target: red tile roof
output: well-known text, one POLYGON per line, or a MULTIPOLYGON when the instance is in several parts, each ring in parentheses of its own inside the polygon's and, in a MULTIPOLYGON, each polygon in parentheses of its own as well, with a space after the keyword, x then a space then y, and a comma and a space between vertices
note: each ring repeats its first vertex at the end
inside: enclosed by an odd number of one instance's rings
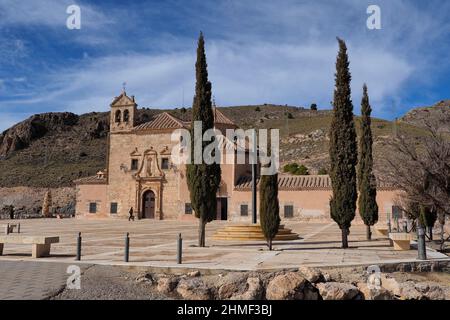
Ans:
MULTIPOLYGON (((279 190, 331 190, 332 186, 330 177, 327 175, 316 175, 300 176, 284 175, 280 174, 278 177, 278 184, 279 190)), ((243 176, 238 179, 235 189, 241 191, 251 190, 251 177, 247 176, 243 176)), ((377 188, 382 189, 396 189, 391 185, 381 181, 377 181, 377 188)), ((259 185, 259 177, 257 180, 257 185, 259 185)))
MULTIPOLYGON (((159 114, 153 119, 147 122, 137 126, 134 129, 134 131, 149 130, 170 129, 185 128, 189 128, 191 123, 190 121, 183 121, 168 113, 168 112, 164 112, 159 114)), ((217 124, 223 124, 236 126, 232 121, 216 108, 213 109, 215 122, 217 124)))
POLYGON ((134 131, 162 129, 171 129, 184 128, 185 126, 182 121, 173 116, 166 112, 162 112, 164 113, 159 114, 152 120, 143 124, 139 125, 134 128, 134 131))

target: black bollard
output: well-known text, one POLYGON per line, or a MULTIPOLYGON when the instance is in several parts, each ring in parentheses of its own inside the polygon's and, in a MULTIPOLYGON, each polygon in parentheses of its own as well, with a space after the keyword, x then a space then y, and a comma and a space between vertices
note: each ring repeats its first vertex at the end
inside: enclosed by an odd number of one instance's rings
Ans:
POLYGON ((130 244, 129 233, 127 233, 125 239, 125 255, 124 260, 125 262, 129 262, 129 246, 130 244))
POLYGON ((18 227, 18 233, 20 233, 20 230, 21 226, 19 222, 18 227))
POLYGON ((81 232, 79 232, 77 239, 77 249, 76 260, 79 261, 81 260, 81 249, 82 243, 81 232))
POLYGON ((177 264, 182 264, 182 240, 181 233, 180 233, 177 240, 177 264))
POLYGON ((417 236, 418 256, 418 260, 426 260, 427 258, 426 252, 425 235, 425 231, 423 226, 419 223, 418 227, 417 228, 417 236))

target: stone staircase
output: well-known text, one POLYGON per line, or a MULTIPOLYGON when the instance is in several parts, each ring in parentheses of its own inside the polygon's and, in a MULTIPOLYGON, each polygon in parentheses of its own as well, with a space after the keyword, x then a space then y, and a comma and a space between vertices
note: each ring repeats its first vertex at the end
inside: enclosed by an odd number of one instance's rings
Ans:
MULTIPOLYGON (((246 241, 265 240, 262 230, 260 225, 246 224, 242 224, 238 225, 231 225, 219 230, 213 235, 212 239, 215 240, 238 241, 246 241)), ((300 239, 299 234, 293 233, 291 229, 285 228, 284 225, 280 225, 279 230, 274 240, 279 241, 284 241, 295 240, 300 239)))

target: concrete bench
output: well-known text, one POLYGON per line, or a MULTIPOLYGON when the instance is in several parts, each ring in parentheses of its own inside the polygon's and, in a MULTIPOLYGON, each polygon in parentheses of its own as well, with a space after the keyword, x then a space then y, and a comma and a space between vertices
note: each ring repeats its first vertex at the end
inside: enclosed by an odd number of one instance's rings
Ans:
POLYGON ((410 249, 411 240, 415 239, 413 234, 409 233, 390 233, 389 236, 389 240, 390 238, 393 242, 394 246, 394 250, 399 251, 411 250, 410 249))
POLYGON ((375 230, 377 234, 381 236, 386 236, 387 238, 388 234, 388 227, 386 226, 375 226, 375 230))
POLYGON ((10 223, 6 224, 0 225, 0 229, 2 229, 4 230, 6 235, 10 234, 8 233, 13 233, 15 228, 17 229, 17 233, 20 233, 20 223, 10 223))
POLYGON ((0 236, 0 255, 4 254, 3 253, 3 248, 5 243, 14 244, 32 244, 32 258, 39 258, 45 256, 50 256, 51 243, 59 243, 59 237, 35 236, 10 235, 9 235, 0 236))

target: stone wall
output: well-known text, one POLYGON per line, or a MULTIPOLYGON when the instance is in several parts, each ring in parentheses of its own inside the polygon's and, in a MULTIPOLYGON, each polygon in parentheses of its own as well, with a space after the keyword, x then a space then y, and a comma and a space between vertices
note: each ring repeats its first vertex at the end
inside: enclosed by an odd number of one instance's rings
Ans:
POLYGON ((13 205, 15 208, 15 218, 33 218, 42 216, 41 212, 44 196, 47 190, 51 190, 52 200, 52 204, 50 212, 54 214, 57 213, 66 216, 71 216, 75 214, 75 188, 70 187, 60 188, 53 188, 49 189, 43 188, 19 187, 14 187, 10 188, 0 188, 0 218, 8 218, 2 208, 9 205, 13 205))
MULTIPOLYGON (((290 220, 313 221, 321 222, 324 221, 332 221, 330 217, 329 202, 332 194, 331 190, 279 190, 280 216, 282 220, 290 220), (285 217, 285 210, 286 206, 293 206, 293 216, 289 218, 285 217)), ((250 222, 252 213, 251 208, 251 191, 246 190, 242 191, 235 190, 232 195, 229 201, 229 220, 240 222, 250 222), (248 205, 248 216, 241 216, 241 205, 248 205)), ((384 223, 386 220, 386 213, 391 214, 395 199, 398 195, 397 191, 393 190, 379 190, 377 193, 377 201, 379 208, 379 221, 384 223)), ((362 223, 360 216, 357 212, 353 223, 362 223)), ((259 208, 259 194, 257 197, 257 205, 259 208)))

